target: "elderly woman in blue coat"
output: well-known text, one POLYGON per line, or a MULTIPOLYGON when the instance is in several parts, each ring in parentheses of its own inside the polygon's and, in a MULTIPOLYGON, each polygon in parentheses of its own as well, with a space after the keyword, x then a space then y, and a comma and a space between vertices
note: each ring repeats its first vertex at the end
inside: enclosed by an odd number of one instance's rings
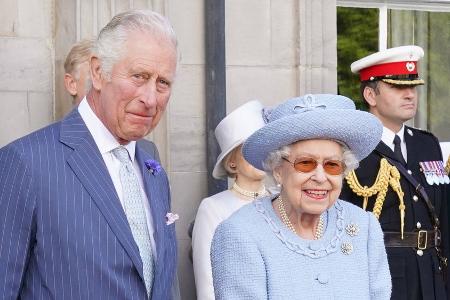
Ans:
POLYGON ((255 167, 270 172, 280 187, 280 193, 260 199, 240 209, 217 228, 212 243, 211 258, 216 299, 389 299, 391 292, 391 279, 380 225, 373 215, 351 204, 338 199, 341 189, 343 177, 374 149, 381 139, 382 125, 373 115, 355 109, 354 102, 344 96, 328 95, 309 95, 289 100, 274 108, 267 117, 267 124, 249 137, 243 146, 243 157, 255 167))

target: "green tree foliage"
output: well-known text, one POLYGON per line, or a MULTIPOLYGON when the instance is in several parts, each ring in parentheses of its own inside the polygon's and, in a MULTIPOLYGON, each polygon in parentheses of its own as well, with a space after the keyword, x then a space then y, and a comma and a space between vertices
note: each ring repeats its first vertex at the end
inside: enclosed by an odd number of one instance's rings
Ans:
POLYGON ((362 109, 366 109, 363 101, 360 95, 359 88, 359 76, 351 72, 350 67, 351 63, 361 58, 378 50, 378 9, 353 8, 343 7, 337 7, 337 31, 338 35, 337 44, 338 66, 338 93, 354 100, 358 108, 362 109))
POLYGON ((450 13, 438 13, 434 12, 430 14, 428 25, 429 31, 429 45, 428 58, 429 62, 428 64, 429 68, 427 81, 428 87, 428 128, 439 137, 441 141, 450 141, 450 103, 449 99, 450 95, 450 58, 448 50, 450 43, 450 13))

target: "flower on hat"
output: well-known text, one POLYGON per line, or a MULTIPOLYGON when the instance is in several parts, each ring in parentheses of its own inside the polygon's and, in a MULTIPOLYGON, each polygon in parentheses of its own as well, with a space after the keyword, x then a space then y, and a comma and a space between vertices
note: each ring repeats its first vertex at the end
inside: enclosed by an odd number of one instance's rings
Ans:
POLYGON ((326 105, 320 102, 314 95, 310 94, 308 94, 298 100, 302 100, 299 104, 295 105, 293 109, 296 113, 300 112, 304 112, 311 111, 317 108, 320 108, 325 109, 326 105), (300 108, 300 110, 297 109, 300 108))
POLYGON ((162 168, 158 161, 151 159, 149 159, 145 161, 145 164, 147 168, 153 175, 157 175, 162 169, 162 168))
POLYGON ((168 212, 166 215, 166 225, 169 225, 173 223, 177 220, 179 219, 179 215, 175 213, 168 212))

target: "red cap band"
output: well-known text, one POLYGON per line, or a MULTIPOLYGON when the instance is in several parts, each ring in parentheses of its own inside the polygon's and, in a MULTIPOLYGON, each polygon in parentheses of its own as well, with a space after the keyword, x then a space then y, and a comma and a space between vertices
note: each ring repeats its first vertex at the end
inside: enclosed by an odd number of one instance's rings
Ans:
POLYGON ((366 81, 373 77, 380 77, 388 75, 401 75, 418 74, 417 70, 417 66, 415 61, 404 61, 400 62, 395 62, 376 65, 371 66, 360 71, 360 81, 366 81))

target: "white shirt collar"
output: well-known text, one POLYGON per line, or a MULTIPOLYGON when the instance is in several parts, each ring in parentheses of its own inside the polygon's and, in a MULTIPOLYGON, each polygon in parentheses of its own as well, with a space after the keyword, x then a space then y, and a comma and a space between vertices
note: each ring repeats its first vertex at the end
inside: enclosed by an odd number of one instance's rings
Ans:
MULTIPOLYGON (((103 155, 120 146, 120 145, 116 139, 97 116, 92 109, 88 103, 85 96, 78 107, 78 111, 86 125, 94 140, 101 154, 103 155)), ((135 157, 135 148, 136 142, 132 141, 125 145, 124 146, 128 152, 132 161, 134 161, 135 157)))
POLYGON ((403 124, 401 128, 397 133, 395 133, 391 130, 385 127, 383 127, 383 131, 381 140, 389 147, 393 150, 394 149, 394 145, 393 143, 395 135, 397 134, 400 138, 402 145, 404 142, 404 133, 405 127, 403 124))

